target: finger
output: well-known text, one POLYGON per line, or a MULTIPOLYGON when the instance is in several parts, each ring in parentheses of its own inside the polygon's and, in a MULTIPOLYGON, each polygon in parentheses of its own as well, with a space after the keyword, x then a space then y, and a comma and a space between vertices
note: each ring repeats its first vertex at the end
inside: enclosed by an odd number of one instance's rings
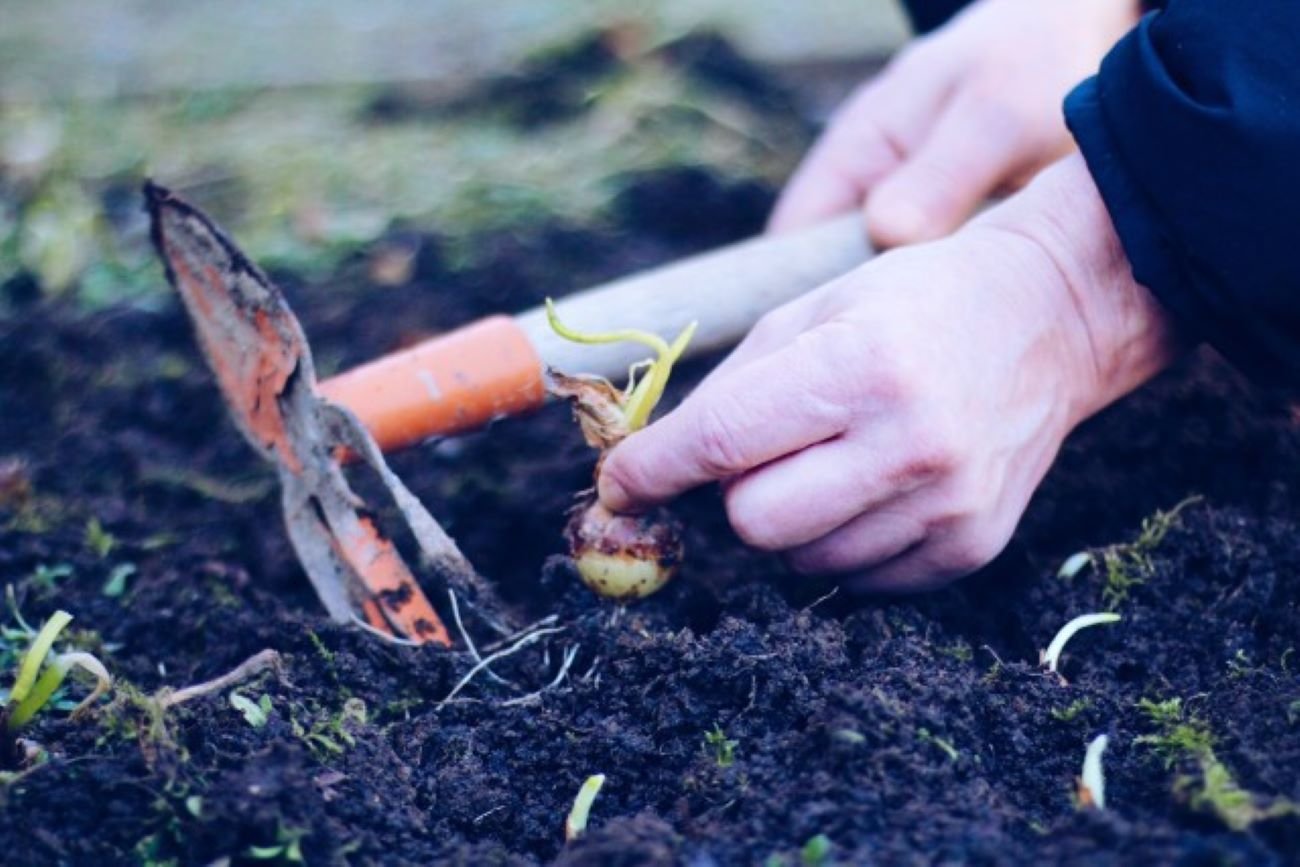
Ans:
POLYGON ((946 564, 940 544, 930 541, 915 545, 845 581, 844 585, 855 593, 875 593, 891 595, 922 592, 941 588, 974 570, 956 570, 946 564))
POLYGON ((943 237, 959 226, 992 191, 1014 172, 1020 159, 1018 143, 1022 134, 1020 122, 982 98, 965 91, 956 96, 917 150, 896 170, 872 189, 866 204, 867 229, 873 241, 885 248, 943 237))
POLYGON ((787 345, 801 333, 809 329, 817 319, 822 299, 835 285, 838 281, 831 282, 781 306, 762 317, 743 339, 696 387, 697 392, 711 387, 737 369, 787 345))
MULTIPOLYGON (((905 444, 889 442, 886 437, 875 435, 870 443, 848 438, 838 438, 797 452, 743 475, 728 486, 726 501, 729 520, 740 538, 753 547, 773 552, 811 545, 798 559, 809 564, 822 551, 815 540, 826 540, 836 554, 827 567, 831 572, 862 568, 881 559, 880 554, 838 565, 848 548, 840 543, 865 549, 875 544, 860 531, 848 532, 863 525, 869 513, 916 490, 930 480, 936 472, 914 462, 900 466, 894 457, 905 444)), ((902 520, 895 509, 878 517, 898 525, 902 520)))
POLYGON ((626 512, 663 502, 700 484, 732 476, 840 434, 849 426, 851 412, 841 371, 835 361, 845 354, 840 345, 842 330, 822 327, 805 332, 781 349, 735 370, 708 389, 696 392, 667 416, 625 440, 607 455, 597 484, 601 501, 614 512, 626 512))
POLYGON ((929 532, 925 542, 914 549, 870 568, 846 583, 853 591, 887 593, 915 592, 936 589, 979 570, 995 559, 1010 541, 1015 522, 1004 520, 985 527, 974 528, 967 522, 954 522, 942 530, 929 532))
POLYGON ((901 497, 863 514, 815 540, 788 551, 787 558, 792 568, 805 573, 843 573, 860 572, 888 562, 923 545, 926 535, 925 523, 917 518, 911 497, 901 497))
POLYGON ((870 189, 903 161, 904 155, 922 138, 946 96, 947 67, 940 63, 894 64, 850 98, 797 169, 779 199, 768 224, 769 232, 784 232, 812 225, 838 214, 850 212, 861 205, 870 189))

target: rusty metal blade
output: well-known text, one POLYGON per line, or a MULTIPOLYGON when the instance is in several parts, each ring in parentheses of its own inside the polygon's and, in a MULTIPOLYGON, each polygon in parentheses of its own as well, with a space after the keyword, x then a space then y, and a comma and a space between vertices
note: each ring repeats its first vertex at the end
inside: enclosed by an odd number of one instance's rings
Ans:
POLYGON ((417 641, 450 645, 451 637, 394 543, 380 530, 371 513, 349 485, 339 462, 345 451, 361 456, 377 473, 405 519, 423 555, 444 582, 482 609, 493 599, 489 586, 480 578, 452 540, 388 467, 369 433, 346 411, 319 397, 310 349, 299 323, 280 292, 220 228, 197 209, 156 184, 146 183, 145 193, 155 247, 193 323, 199 343, 240 431, 259 453, 279 469, 286 525, 298 558, 332 619, 343 621, 362 615, 376 628, 417 641))

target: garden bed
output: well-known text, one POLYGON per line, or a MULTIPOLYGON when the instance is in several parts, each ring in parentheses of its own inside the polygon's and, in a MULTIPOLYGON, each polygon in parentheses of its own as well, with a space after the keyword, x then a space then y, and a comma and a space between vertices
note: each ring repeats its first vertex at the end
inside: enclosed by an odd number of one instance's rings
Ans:
MULTIPOLYGON (((84 721, 48 713, 27 732, 49 755, 0 791, 0 842, 8 864, 247 863, 304 856, 308 863, 692 864, 1103 861, 1218 863, 1288 862, 1300 844, 1300 664, 1300 430, 1288 396, 1254 389, 1211 356, 1200 354, 1084 427, 1068 444, 1007 552, 984 572, 947 591, 908 600, 855 599, 744 548, 728 530, 716 490, 699 490, 680 503, 689 554, 680 577, 661 594, 623 610, 591 597, 562 557, 561 529, 574 492, 589 483, 592 458, 563 406, 395 456, 392 464, 502 592, 519 624, 551 617, 559 630, 494 666, 506 684, 480 675, 445 701, 476 663, 469 652, 395 646, 326 621, 288 547, 272 476, 232 427, 177 303, 87 311, 13 277, 0 330, 0 572, 28 622, 63 608, 74 614, 75 643, 94 649, 120 681, 115 699, 84 721), (270 709, 255 726, 220 693, 158 717, 141 696, 217 676, 264 648, 279 650, 285 664, 236 689, 270 709), (1062 682, 1037 668, 1037 654, 1069 618, 1111 605, 1124 620, 1079 634, 1065 651, 1062 682), (1107 811, 1077 808, 1075 781, 1089 740, 1106 732, 1107 811), (583 780, 607 774, 585 837, 566 846, 563 822, 583 780), (1108 576, 1103 548, 1139 538, 1144 520, 1191 497, 1155 545, 1109 549, 1125 571, 1108 576), (1097 563, 1061 579, 1060 563, 1087 548, 1097 563), (1211 738, 1212 753, 1185 747, 1178 725, 1211 738)), ((521 309, 554 295, 759 230, 772 197, 771 184, 684 165, 626 176, 606 216, 586 222, 558 219, 448 242, 427 230, 402 227, 343 260, 328 278, 277 275, 325 366, 338 369, 489 312, 521 309), (396 285, 375 286, 376 263, 394 249, 414 251, 413 266, 396 285)), ((709 360, 686 365, 665 402, 671 406, 708 368, 709 360)), ((4 643, 7 670, 21 647, 4 643)), ((390 100, 385 111, 419 111, 390 100)))

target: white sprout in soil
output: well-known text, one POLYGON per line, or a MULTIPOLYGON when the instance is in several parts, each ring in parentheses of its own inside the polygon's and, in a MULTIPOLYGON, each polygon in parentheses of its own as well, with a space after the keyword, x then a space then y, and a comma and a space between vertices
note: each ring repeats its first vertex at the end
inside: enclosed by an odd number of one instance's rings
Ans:
POLYGON ((1056 674, 1060 656, 1066 645, 1075 634, 1082 629, 1094 626, 1119 622, 1121 618, 1120 614, 1110 613, 1093 613, 1079 616, 1073 619, 1060 629, 1040 658, 1040 665, 1046 667, 1048 671, 1056 674))
POLYGON ((1080 777, 1078 783, 1078 802, 1081 807, 1094 807, 1098 809, 1105 809, 1105 783, 1102 759, 1109 742, 1107 734, 1101 734, 1092 740, 1087 747, 1080 777))
POLYGON ((1081 551, 1072 555, 1064 561, 1057 573, 1057 577, 1064 580, 1068 580, 1074 577, 1084 568, 1093 563, 1093 557, 1090 551, 1081 551))
POLYGON ((606 779, 603 773, 589 776, 580 789, 565 823, 565 838, 568 843, 579 837, 586 831, 590 810, 606 779))

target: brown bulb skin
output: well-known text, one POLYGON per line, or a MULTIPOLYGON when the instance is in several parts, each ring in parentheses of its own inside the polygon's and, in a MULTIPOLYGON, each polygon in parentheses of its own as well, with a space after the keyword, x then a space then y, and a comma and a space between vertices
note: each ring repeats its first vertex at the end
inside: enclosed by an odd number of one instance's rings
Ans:
POLYGON ((683 558, 684 550, 679 522, 665 508, 638 515, 625 515, 612 513, 597 501, 575 511, 565 530, 570 552, 581 579, 593 592, 605 598, 627 601, 644 598, 661 589, 675 574, 683 558))

